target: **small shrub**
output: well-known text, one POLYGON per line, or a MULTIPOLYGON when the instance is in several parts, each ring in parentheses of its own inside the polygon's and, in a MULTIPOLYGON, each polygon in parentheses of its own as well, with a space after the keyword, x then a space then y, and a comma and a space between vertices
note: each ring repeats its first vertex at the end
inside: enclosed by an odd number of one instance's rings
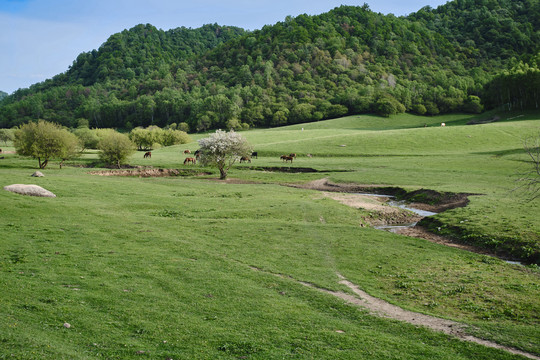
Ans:
POLYGON ((127 158, 135 152, 135 145, 126 135, 116 132, 110 132, 107 136, 100 140, 98 147, 100 151, 99 157, 108 164, 117 166, 119 168, 126 162, 127 158))

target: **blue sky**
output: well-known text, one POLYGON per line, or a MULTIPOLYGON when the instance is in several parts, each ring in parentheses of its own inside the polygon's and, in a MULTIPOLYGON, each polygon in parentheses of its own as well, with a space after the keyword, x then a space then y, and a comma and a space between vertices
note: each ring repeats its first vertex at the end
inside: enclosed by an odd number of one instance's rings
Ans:
POLYGON ((287 15, 295 16, 302 14, 314 15, 323 13, 341 5, 349 5, 360 6, 367 2, 371 10, 385 14, 392 13, 397 16, 412 13, 427 5, 434 8, 447 2, 446 0, 362 0, 358 1, 352 0, 219 0, 32 0, 0 0, 0 90, 10 93, 20 88, 24 88, 66 71, 78 54, 98 48, 112 34, 142 23, 149 23, 164 30, 182 26, 194 28, 211 23, 236 26, 251 30, 260 29, 265 25, 283 21, 287 15))

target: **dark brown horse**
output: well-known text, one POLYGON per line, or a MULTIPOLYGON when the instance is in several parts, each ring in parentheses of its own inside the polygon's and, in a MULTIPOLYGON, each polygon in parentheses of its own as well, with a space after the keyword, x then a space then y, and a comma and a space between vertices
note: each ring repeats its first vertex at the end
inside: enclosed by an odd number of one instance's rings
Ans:
POLYGON ((244 162, 248 162, 251 163, 251 159, 248 157, 244 156, 242 157, 241 157, 239 161, 240 163, 244 162))
POLYGON ((294 158, 290 156, 284 155, 283 155, 279 158, 286 162, 289 161, 292 163, 294 158))
POLYGON ((184 162, 184 166, 186 164, 196 164, 196 159, 192 157, 187 157, 184 162))
POLYGON ((146 152, 143 157, 146 158, 151 158, 151 152, 146 152))
POLYGON ((297 154, 296 153, 292 153, 288 155, 290 156, 288 157, 296 158, 297 156, 297 154))
POLYGON ((191 151, 189 149, 185 149, 187 150, 184 150, 184 154, 191 154, 191 151))

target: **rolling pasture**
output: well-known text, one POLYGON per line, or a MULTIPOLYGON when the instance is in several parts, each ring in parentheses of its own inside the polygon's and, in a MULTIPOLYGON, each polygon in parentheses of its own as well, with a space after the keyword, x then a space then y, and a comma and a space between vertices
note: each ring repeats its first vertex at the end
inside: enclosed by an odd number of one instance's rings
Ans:
POLYGON ((249 164, 236 164, 229 174, 230 181, 217 181, 217 170, 184 164, 183 149, 197 150, 197 142, 153 150, 151 160, 138 151, 130 160, 131 165, 207 171, 212 175, 176 177, 124 177, 91 175, 89 168, 74 166, 94 163, 98 157, 94 150, 61 169, 53 162, 44 172, 44 178, 31 178, 38 161, 7 153, 0 162, 0 185, 35 183, 57 194, 56 198, 36 198, 0 191, 0 359, 134 359, 519 359, 524 357, 472 343, 416 326, 377 316, 317 289, 353 293, 338 281, 340 274, 371 295, 409 310, 463 323, 467 333, 540 356, 540 271, 537 265, 521 266, 493 257, 360 226, 368 211, 351 208, 325 197, 317 191, 283 186, 326 178, 337 183, 392 185, 409 191, 419 189, 471 193, 469 205, 436 215, 443 234, 460 227, 467 234, 493 240, 493 247, 503 240, 515 243, 526 254, 535 252, 540 243, 539 200, 529 201, 525 192, 515 191, 517 174, 530 166, 522 149, 522 138, 540 131, 539 114, 527 114, 515 120, 468 126, 471 115, 455 115, 430 118, 402 115, 387 119, 371 116, 358 116, 273 129, 254 129, 243 133, 260 155, 249 164), (270 171, 276 167, 313 169, 302 173, 270 171), (278 156, 295 152, 299 158, 285 165, 278 156))

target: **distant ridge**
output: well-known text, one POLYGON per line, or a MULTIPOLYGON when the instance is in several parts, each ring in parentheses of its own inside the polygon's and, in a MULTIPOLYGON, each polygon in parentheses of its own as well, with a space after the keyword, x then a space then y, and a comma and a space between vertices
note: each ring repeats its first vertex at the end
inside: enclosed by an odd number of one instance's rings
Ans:
POLYGON ((80 54, 66 72, 8 96, 0 104, 0 127, 10 127, 39 118, 57 122, 67 126, 76 126, 78 118, 86 118, 92 127, 129 128, 154 124, 160 126, 183 123, 193 132, 216 128, 235 128, 279 126, 369 112, 387 116, 405 111, 425 115, 453 112, 477 112, 499 106, 509 108, 534 106, 539 100, 537 81, 539 77, 540 9, 538 0, 456 0, 434 9, 426 7, 405 17, 377 14, 367 7, 341 6, 318 16, 299 15, 255 31, 214 24, 195 29, 181 28, 163 31, 149 24, 137 26, 113 35, 98 49, 80 54))

